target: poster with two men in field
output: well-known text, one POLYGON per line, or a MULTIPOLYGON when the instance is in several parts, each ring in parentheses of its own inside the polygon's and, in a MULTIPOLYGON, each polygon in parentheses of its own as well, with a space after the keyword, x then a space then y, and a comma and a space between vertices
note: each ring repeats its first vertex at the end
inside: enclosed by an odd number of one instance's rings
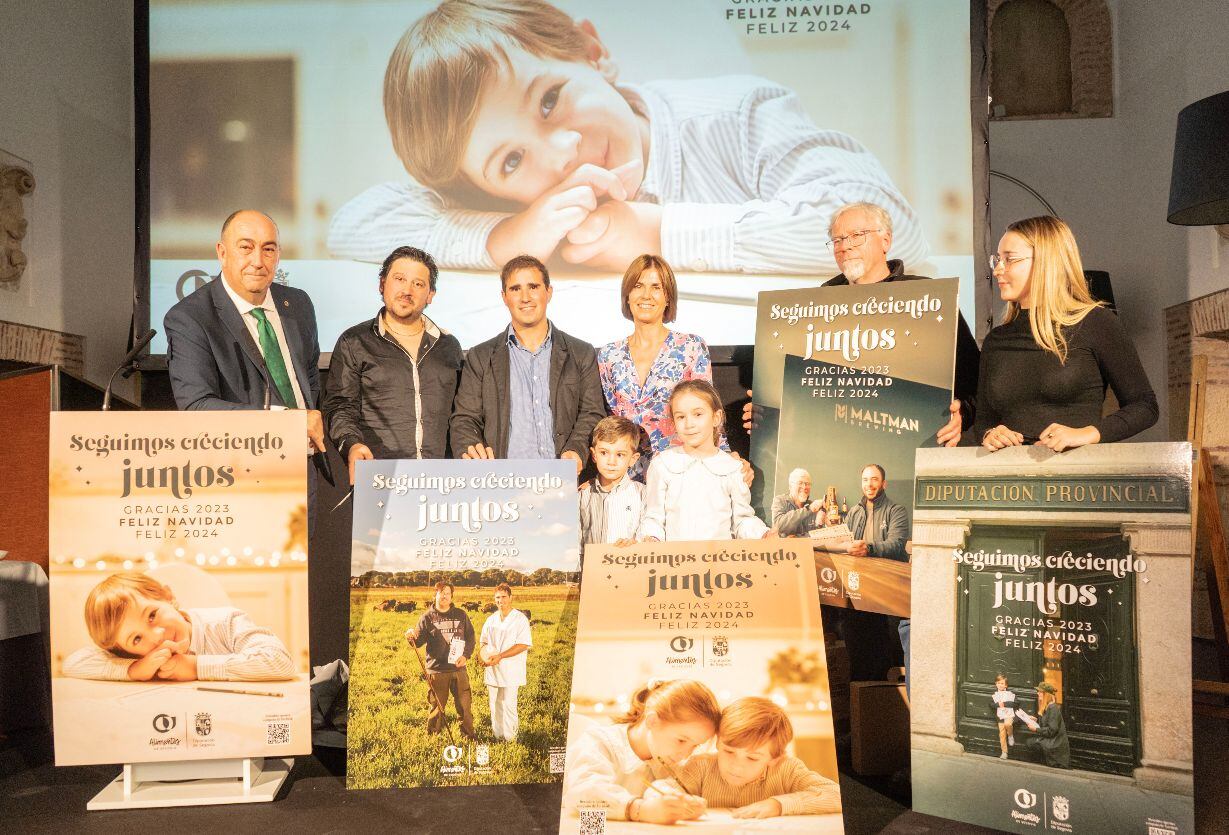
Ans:
POLYGON ((579 566, 578 515, 574 465, 567 461, 400 461, 360 461, 355 475, 351 583, 350 657, 351 664, 347 786, 353 788, 451 786, 558 782, 562 776, 577 617, 579 566))

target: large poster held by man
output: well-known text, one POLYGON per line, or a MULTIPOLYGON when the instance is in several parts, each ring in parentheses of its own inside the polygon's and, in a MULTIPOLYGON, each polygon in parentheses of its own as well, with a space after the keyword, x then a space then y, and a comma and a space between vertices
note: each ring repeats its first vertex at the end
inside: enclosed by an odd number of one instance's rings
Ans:
POLYGON ((908 617, 910 606, 907 545, 912 507, 913 457, 917 448, 936 445, 935 433, 950 417, 954 374, 958 281, 953 279, 902 281, 760 293, 754 371, 754 421, 752 459, 763 473, 753 486, 753 505, 784 536, 807 537, 815 547, 820 596, 825 604, 908 617))

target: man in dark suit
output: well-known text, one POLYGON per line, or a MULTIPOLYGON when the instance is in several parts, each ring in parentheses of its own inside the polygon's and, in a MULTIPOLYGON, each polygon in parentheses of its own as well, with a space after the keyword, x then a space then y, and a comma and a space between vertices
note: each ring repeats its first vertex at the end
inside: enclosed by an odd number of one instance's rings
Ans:
POLYGON ((224 224, 216 248, 221 267, 221 278, 208 283, 173 306, 163 319, 168 341, 167 360, 171 386, 178 407, 184 410, 225 410, 260 409, 265 401, 266 375, 273 383, 269 399, 273 406, 308 409, 308 438, 315 449, 323 449, 323 424, 316 404, 319 391, 319 351, 314 311, 310 298, 301 290, 272 283, 281 257, 277 226, 268 215, 245 209, 231 215, 224 224))
MULTIPOLYGON (((315 408, 319 394, 319 350, 314 310, 309 297, 301 290, 272 283, 281 257, 278 230, 271 218, 257 211, 245 210, 233 213, 224 224, 216 247, 222 274, 173 306, 164 317, 169 378, 177 405, 182 410, 233 410, 260 409, 266 400, 266 377, 269 381, 269 401, 272 406, 307 410, 307 435, 312 451, 324 451, 324 434, 321 413, 315 408)), ((309 492, 313 492, 314 478, 309 478, 309 492)))
POLYGON ((452 451, 465 459, 515 458, 560 458, 574 461, 579 472, 587 458, 591 431, 606 412, 594 347, 555 328, 545 316, 552 293, 547 268, 533 256, 518 256, 507 263, 501 272, 502 296, 512 318, 510 326, 493 338, 470 349, 455 398, 450 426, 452 451))

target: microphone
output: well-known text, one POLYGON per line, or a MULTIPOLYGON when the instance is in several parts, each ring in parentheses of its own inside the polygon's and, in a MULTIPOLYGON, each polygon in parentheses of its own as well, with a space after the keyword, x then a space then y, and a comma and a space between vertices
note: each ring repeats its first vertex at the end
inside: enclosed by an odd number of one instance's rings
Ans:
POLYGON ((263 358, 258 355, 259 361, 255 364, 264 384, 264 390, 262 410, 271 410, 271 392, 273 387, 273 383, 269 372, 263 358))
POLYGON ((112 374, 104 390, 104 396, 101 409, 108 412, 111 407, 112 388, 116 375, 122 374, 126 380, 136 369, 135 360, 144 348, 150 343, 157 333, 155 329, 149 329, 141 338, 137 340, 120 365, 112 374))

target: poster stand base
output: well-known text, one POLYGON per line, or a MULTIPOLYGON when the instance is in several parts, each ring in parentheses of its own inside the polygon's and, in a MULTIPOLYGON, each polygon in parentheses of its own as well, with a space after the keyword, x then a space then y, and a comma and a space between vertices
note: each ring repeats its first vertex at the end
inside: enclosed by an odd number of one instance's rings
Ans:
POLYGON ((87 803, 87 810, 146 808, 266 802, 272 801, 291 770, 293 759, 265 758, 232 759, 124 764, 122 773, 87 803))

